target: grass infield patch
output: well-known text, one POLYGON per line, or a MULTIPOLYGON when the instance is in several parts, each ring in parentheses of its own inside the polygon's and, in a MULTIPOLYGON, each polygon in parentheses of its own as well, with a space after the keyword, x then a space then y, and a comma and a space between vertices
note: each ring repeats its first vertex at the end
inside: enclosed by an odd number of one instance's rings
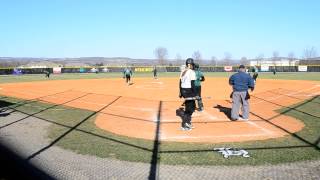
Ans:
MULTIPOLYGON (((278 110, 278 112, 300 119, 305 124, 305 128, 301 131, 281 138, 257 141, 252 141, 241 143, 220 143, 216 144, 159 142, 157 155, 159 163, 176 165, 180 164, 189 165, 249 165, 274 164, 299 161, 320 159, 320 135, 319 131, 320 127, 320 115, 319 111, 320 105, 320 97, 316 97, 299 106, 296 105, 278 110), (230 147, 244 149, 249 152, 250 158, 238 157, 233 156, 226 159, 218 152, 212 150, 219 147, 230 147)), ((36 113, 34 116, 53 123, 48 129, 48 137, 53 141, 72 128, 73 130, 55 144, 65 149, 68 149, 80 154, 86 154, 106 158, 113 158, 126 161, 151 163, 154 152, 154 141, 132 138, 116 135, 100 129, 96 127, 94 123, 95 117, 94 112, 90 111, 44 103, 36 102, 30 102, 13 98, 5 98, 5 101, 12 103, 11 107, 27 113, 36 113)))

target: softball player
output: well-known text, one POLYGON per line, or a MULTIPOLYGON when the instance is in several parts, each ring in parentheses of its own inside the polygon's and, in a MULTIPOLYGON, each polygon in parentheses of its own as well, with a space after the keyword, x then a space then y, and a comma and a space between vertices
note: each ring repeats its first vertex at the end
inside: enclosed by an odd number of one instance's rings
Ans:
POLYGON ((51 74, 49 69, 47 69, 44 71, 45 75, 46 78, 50 78, 50 74, 51 74))
POLYGON ((253 74, 252 77, 254 81, 254 84, 256 84, 256 80, 258 76, 258 72, 257 68, 253 68, 252 70, 253 74))
POLYGON ((197 99, 198 109, 198 111, 203 111, 203 105, 201 95, 201 81, 204 81, 205 79, 203 74, 199 69, 199 64, 195 64, 195 75, 196 73, 195 87, 197 99))
POLYGON ((123 72, 123 78, 126 78, 126 82, 128 86, 130 85, 132 73, 132 70, 127 67, 126 67, 123 72))
POLYGON ((196 75, 193 69, 194 69, 194 62, 192 58, 188 58, 186 61, 186 69, 182 72, 181 73, 180 78, 180 82, 179 86, 180 92, 179 97, 181 98, 185 98, 185 107, 184 114, 181 127, 182 130, 187 131, 192 130, 191 117, 193 113, 195 110, 195 102, 194 98, 196 93, 195 86, 196 75))
POLYGON ((153 78, 156 79, 157 79, 157 69, 155 65, 153 68, 153 78))

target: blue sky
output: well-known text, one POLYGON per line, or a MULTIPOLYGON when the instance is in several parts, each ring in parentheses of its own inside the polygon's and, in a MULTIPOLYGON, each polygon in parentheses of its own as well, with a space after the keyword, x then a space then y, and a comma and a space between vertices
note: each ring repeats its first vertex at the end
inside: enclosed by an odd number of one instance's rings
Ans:
POLYGON ((224 57, 225 52, 229 52, 235 60, 245 56, 251 59, 263 53, 266 58, 272 56, 272 51, 278 51, 281 56, 287 56, 289 52, 294 52, 296 57, 301 57, 305 48, 315 47, 319 56, 320 46, 320 0, 228 0, 224 1, 196 0, 49 0, 0 0, 0 56, 23 57, 86 57, 91 56, 145 58, 154 58, 154 49, 159 46, 168 48, 169 58, 174 59, 179 53, 184 58, 192 56, 193 52, 199 50, 204 59, 209 59, 213 56, 220 58, 224 57))

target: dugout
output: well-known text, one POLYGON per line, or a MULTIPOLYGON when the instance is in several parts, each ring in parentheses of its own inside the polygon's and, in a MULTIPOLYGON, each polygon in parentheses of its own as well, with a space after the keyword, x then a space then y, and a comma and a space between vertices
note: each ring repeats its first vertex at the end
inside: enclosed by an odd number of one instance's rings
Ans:
POLYGON ((20 70, 22 74, 45 74, 43 73, 48 72, 52 73, 53 71, 53 69, 51 68, 19 68, 19 70, 20 70))
POLYGON ((15 73, 14 72, 14 68, 1 68, 0 71, 0 75, 7 75, 15 73))

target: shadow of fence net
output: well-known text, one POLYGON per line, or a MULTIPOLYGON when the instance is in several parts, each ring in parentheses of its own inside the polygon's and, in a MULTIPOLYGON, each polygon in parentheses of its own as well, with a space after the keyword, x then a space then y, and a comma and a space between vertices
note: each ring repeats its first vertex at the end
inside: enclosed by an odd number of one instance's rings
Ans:
MULTIPOLYGON (((267 165, 307 160, 315 160, 320 158, 320 115, 318 110, 320 106, 320 95, 311 94, 315 91, 297 93, 282 89, 275 90, 251 96, 253 118, 251 122, 234 122, 229 120, 227 115, 231 105, 225 101, 205 100, 206 108, 204 112, 195 112, 193 116, 193 124, 195 129, 188 131, 181 131, 181 114, 183 110, 182 101, 160 101, 118 96, 70 91, 43 97, 38 101, 27 101, 10 97, 1 97, 1 107, 19 114, 3 117, 0 122, 1 138, 1 143, 9 146, 15 150, 22 151, 22 158, 34 164, 52 176, 58 178, 75 178, 83 176, 95 179, 103 178, 144 179, 191 179, 200 178, 204 179, 236 177, 244 180, 248 174, 240 168, 225 167, 231 165, 267 165), (252 141, 251 136, 260 136, 255 132, 262 132, 264 136, 268 135, 268 130, 262 128, 262 123, 266 124, 277 132, 284 133, 282 137, 252 141), (280 119, 284 116, 289 116, 298 119, 305 125, 301 131, 296 132, 284 125, 292 121, 287 119, 280 119), (277 113, 272 114, 264 113, 275 109, 277 113), (16 141, 12 142, 8 135, 13 136, 16 141), (240 128, 248 130, 239 134, 240 128), (289 107, 283 102, 292 102, 289 107), (245 141, 238 141, 242 138, 249 138, 245 141)), ((262 170, 260 176, 257 173, 256 178, 264 176, 262 170)))

